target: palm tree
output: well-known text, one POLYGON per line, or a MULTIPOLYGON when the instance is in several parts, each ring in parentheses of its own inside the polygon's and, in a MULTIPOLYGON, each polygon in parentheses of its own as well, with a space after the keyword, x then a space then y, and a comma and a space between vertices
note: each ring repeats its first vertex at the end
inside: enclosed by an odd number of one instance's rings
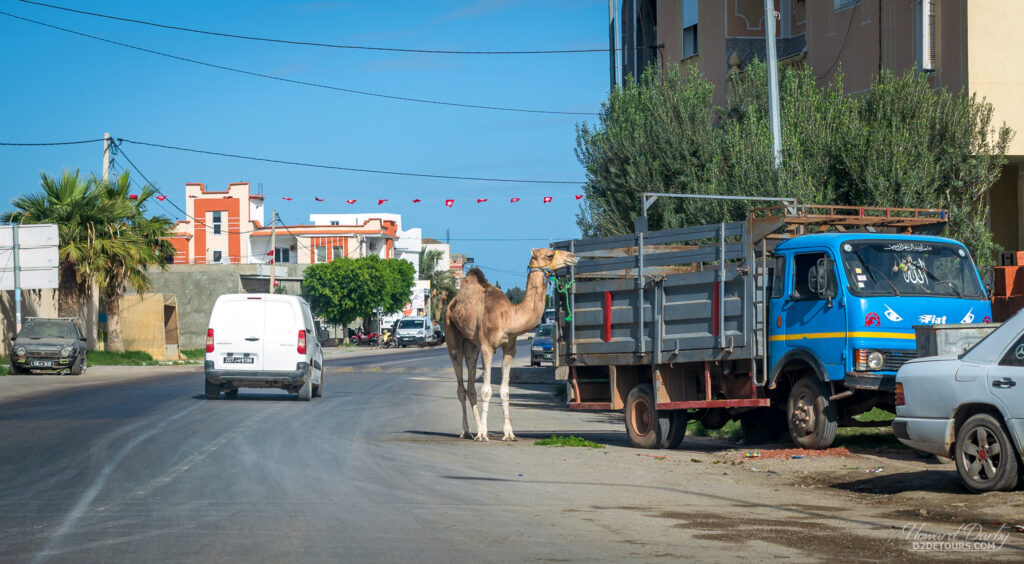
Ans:
POLYGON ((120 302, 128 286, 138 293, 149 291, 150 281, 147 270, 151 265, 166 269, 168 256, 173 256, 174 249, 165 237, 170 234, 172 224, 170 220, 162 216, 147 217, 145 213, 146 202, 157 193, 157 189, 148 184, 133 196, 129 174, 127 170, 110 183, 93 177, 91 181, 107 206, 120 212, 119 219, 105 225, 105 237, 97 239, 93 262, 96 280, 107 314, 108 323, 107 350, 118 352, 125 351, 120 322, 120 302))
POLYGON ((422 248, 419 263, 419 279, 430 281, 430 289, 432 317, 439 323, 443 324, 447 306, 456 293, 456 280, 450 270, 438 269, 438 263, 443 257, 443 251, 439 249, 428 249, 422 248))
POLYGON ((78 171, 64 170, 58 180, 43 172, 41 176, 41 192, 18 197, 11 203, 16 210, 0 214, 0 221, 12 223, 57 223, 60 242, 59 252, 58 315, 62 317, 75 317, 81 299, 89 294, 92 277, 92 260, 97 234, 97 227, 106 225, 121 210, 108 208, 98 193, 92 189, 91 183, 81 179, 78 171))

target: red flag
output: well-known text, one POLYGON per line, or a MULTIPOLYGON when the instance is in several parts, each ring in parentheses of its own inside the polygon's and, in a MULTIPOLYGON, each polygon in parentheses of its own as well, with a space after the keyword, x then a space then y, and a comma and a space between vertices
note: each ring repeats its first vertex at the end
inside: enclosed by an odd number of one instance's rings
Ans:
POLYGON ((189 195, 190 198, 198 198, 198 196, 194 195, 189 195))
POLYGON ((454 203, 454 199, 446 199, 445 202, 445 206, 450 208, 452 207, 454 203))
POLYGON ((585 196, 582 194, 577 194, 576 196, 575 194, 575 199, 578 200, 582 199, 585 196))
POLYGON ((129 197, 130 200, 138 200, 139 196, 136 194, 130 194, 129 197))
POLYGON ((324 199, 317 197, 315 197, 315 200, 319 202, 321 202, 325 201, 324 199))
POLYGON ((417 198, 412 200, 413 203, 420 203, 421 201, 422 200, 417 198))
POLYGON ((511 204, 512 203, 516 203, 520 201, 520 198, 516 197, 514 197, 510 199, 511 204))
POLYGON ((543 203, 551 203, 552 199, 552 197, 550 196, 545 196, 543 199, 543 203))
POLYGON ((279 286, 279 282, 275 280, 274 285, 275 287, 279 286))
POLYGON ((389 200, 387 199, 379 199, 378 201, 378 205, 381 205, 385 202, 389 200))
MULTIPOLYGON (((231 199, 233 198, 229 195, 225 195, 227 196, 223 196, 223 199, 231 199)), ((291 200, 291 198, 284 198, 287 200, 291 200)))
POLYGON ((271 256, 274 255, 274 251, 272 250, 266 253, 267 256, 271 256))
POLYGON ((274 264, 274 260, 272 257, 268 262, 267 264, 274 264))
POLYGON ((166 198, 166 196, 162 195, 158 195, 157 198, 160 201, 164 201, 166 198))
POLYGON ((489 201, 485 198, 481 198, 483 199, 478 198, 476 201, 478 202, 476 203, 481 203, 489 201))
POLYGON ((282 199, 287 201, 291 201, 293 199, 290 197, 282 197, 282 199))
POLYGON ((357 200, 353 199, 348 199, 350 200, 346 200, 346 203, 351 205, 352 204, 356 203, 357 200))

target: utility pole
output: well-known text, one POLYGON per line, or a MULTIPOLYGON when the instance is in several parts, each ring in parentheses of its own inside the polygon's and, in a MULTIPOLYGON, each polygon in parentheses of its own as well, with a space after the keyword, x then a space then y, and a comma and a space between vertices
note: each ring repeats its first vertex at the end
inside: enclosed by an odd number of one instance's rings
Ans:
POLYGON ((276 208, 272 212, 271 235, 271 254, 272 258, 270 262, 271 267, 270 272, 269 293, 274 294, 276 260, 277 256, 276 249, 276 225, 277 219, 276 208))
POLYGON ((16 326, 16 334, 20 332, 22 320, 20 274, 19 245, 18 231, 19 227, 19 223, 12 223, 12 248, 14 271, 13 270, 14 280, 15 316, 16 326))
POLYGON ((772 133, 773 145, 773 172, 777 173, 782 164, 782 150, 779 99, 778 74, 778 61, 775 36, 776 22, 774 6, 774 0, 765 0, 766 55, 768 76, 770 125, 772 133))
POLYGON ((108 132, 104 134, 104 150, 102 168, 102 178, 104 183, 109 183, 109 171, 111 160, 111 150, 112 140, 111 136, 108 132))
POLYGON ((609 0, 609 44, 610 66, 610 92, 613 91, 616 85, 616 52, 615 47, 616 43, 615 28, 615 8, 616 0, 609 0))

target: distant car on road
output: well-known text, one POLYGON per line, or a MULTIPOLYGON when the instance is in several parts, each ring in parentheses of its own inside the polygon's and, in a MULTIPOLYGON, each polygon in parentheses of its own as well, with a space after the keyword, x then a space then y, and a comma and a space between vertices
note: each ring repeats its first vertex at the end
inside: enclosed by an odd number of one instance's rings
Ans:
POLYGON ((553 362, 553 324, 543 324, 539 327, 531 344, 531 366, 540 366, 541 362, 553 362))
POLYGON ((326 332, 318 334, 308 303, 298 296, 271 294, 227 294, 219 297, 213 307, 208 327, 205 362, 205 394, 207 399, 218 399, 222 391, 229 397, 236 397, 240 387, 259 388, 279 388, 298 395, 298 399, 306 401, 323 394, 323 354, 320 342, 322 337, 326 338, 326 332))
POLYGON ((1019 454, 1024 453, 1024 312, 1017 314, 960 356, 939 356, 916 359, 903 365, 896 377, 896 416, 892 425, 894 433, 901 442, 915 449, 954 459, 958 473, 967 488, 975 493, 1013 490, 1018 484, 1020 468, 1019 454))
POLYGON ((414 345, 425 346, 436 345, 444 341, 444 337, 443 332, 429 318, 421 316, 411 316, 400 319, 397 324, 394 337, 397 345, 403 347, 414 345))
POLYGON ((42 371, 69 373, 76 375, 82 374, 87 369, 87 354, 86 345, 87 339, 82 333, 73 318, 27 318, 20 331, 12 341, 11 354, 11 374, 21 374, 42 371))

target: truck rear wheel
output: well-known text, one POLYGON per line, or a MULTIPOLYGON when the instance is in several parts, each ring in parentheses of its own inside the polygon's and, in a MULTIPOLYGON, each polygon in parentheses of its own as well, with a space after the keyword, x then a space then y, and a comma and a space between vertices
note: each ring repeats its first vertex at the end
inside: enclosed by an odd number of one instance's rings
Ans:
POLYGON ((674 412, 668 411, 658 412, 655 408, 652 384, 640 384, 632 389, 627 397, 625 408, 625 426, 632 446, 647 449, 659 449, 667 447, 669 443, 669 432, 672 426, 672 416, 674 412))
POLYGON ((800 447, 812 449, 829 448, 834 440, 838 426, 838 421, 836 405, 829 399, 830 395, 829 389, 823 382, 812 376, 807 376, 798 381, 790 391, 787 407, 788 425, 793 441, 800 447))
POLYGON ((678 448, 684 440, 689 418, 686 410, 676 410, 669 412, 671 415, 670 422, 670 426, 667 437, 665 448, 672 449, 678 448))

